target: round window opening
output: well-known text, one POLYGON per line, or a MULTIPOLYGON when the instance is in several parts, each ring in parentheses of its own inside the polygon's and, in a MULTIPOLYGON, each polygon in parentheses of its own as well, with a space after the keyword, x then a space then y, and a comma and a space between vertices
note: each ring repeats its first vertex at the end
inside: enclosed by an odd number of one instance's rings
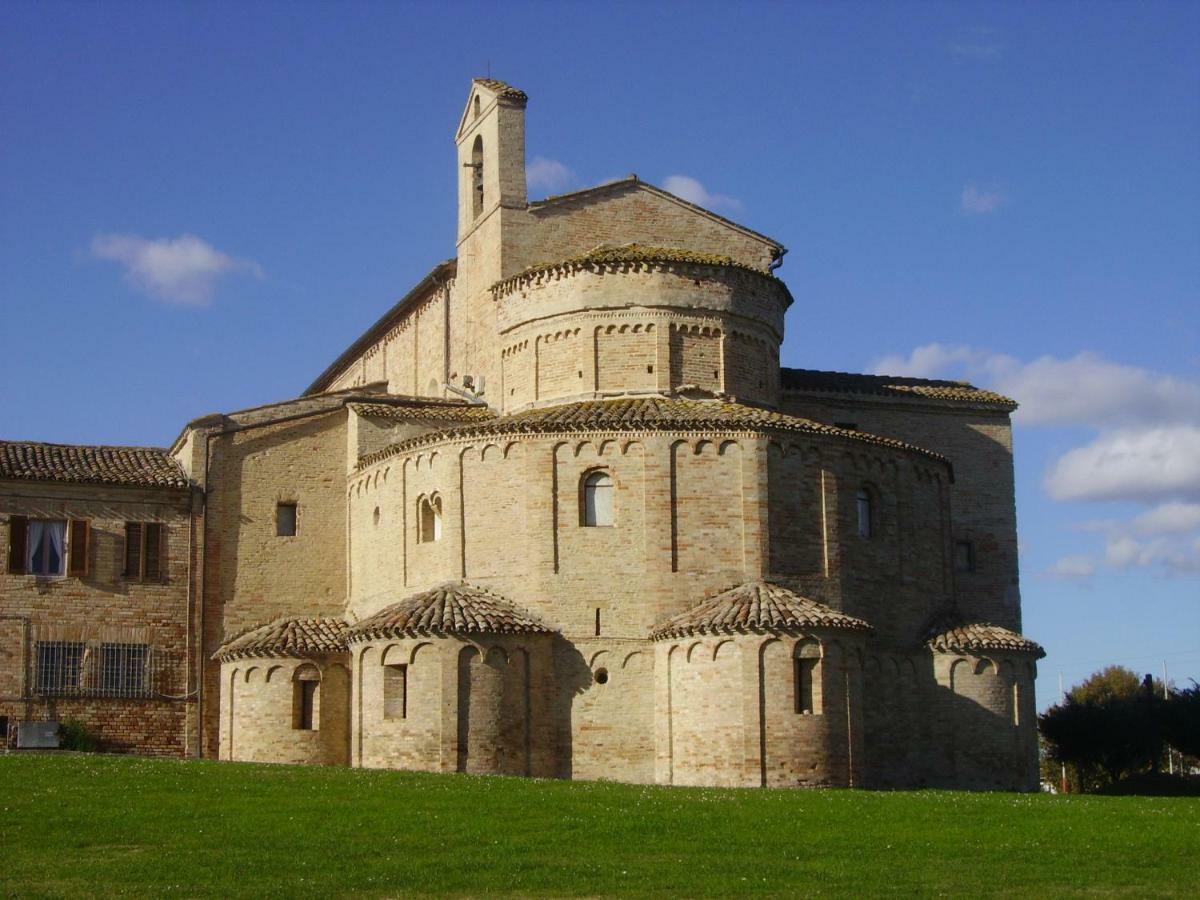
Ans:
POLYGON ((373 524, 377 526, 379 524, 381 515, 379 507, 375 507, 373 514, 373 524))
POLYGON ((599 668, 594 674, 594 679, 596 683, 602 685, 607 684, 609 678, 609 674, 606 668, 599 668))

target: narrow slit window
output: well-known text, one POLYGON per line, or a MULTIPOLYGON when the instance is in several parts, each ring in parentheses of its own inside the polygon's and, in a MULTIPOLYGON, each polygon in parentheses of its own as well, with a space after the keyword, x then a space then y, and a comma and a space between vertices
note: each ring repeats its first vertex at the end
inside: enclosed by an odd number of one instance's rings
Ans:
POLYGON ((436 494, 429 497, 421 497, 418 501, 418 543, 427 543, 439 541, 442 535, 442 499, 436 494))
POLYGON ((976 563, 974 545, 972 541, 966 540, 961 540, 955 542, 955 567, 958 572, 974 572, 976 563))
POLYGON ((814 676, 818 660, 811 658, 794 658, 795 674, 795 713, 800 714, 814 714, 814 676))
POLYGON ((595 471, 585 476, 583 486, 583 526, 588 527, 608 527, 614 525, 613 480, 607 471, 595 471))
POLYGON ((856 501, 857 523, 857 535, 862 538, 871 538, 873 534, 872 520, 873 512, 873 504, 870 492, 865 489, 860 489, 857 494, 856 501))
POLYGON ((294 683, 294 710, 293 727, 298 730, 317 730, 319 702, 319 689, 320 683, 314 672, 312 674, 304 673, 294 683))

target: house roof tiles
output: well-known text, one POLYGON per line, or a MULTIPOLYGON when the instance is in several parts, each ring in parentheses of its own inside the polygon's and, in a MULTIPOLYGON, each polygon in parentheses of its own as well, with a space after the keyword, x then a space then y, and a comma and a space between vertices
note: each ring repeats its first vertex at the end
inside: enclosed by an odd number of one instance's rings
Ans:
POLYGON ((483 587, 462 582, 447 582, 404 599, 351 626, 348 635, 350 641, 359 642, 378 638, 411 635, 550 633, 556 629, 483 587))
POLYGON ((340 618, 282 618, 265 625, 254 627, 235 636, 220 647, 212 657, 223 662, 244 658, 274 658, 279 657, 306 658, 317 655, 341 653, 346 651, 346 623, 340 618))
POLYGON ((802 631, 821 629, 868 632, 873 630, 871 625, 863 620, 837 611, 817 602, 801 596, 782 586, 761 581, 754 581, 743 584, 719 594, 680 614, 666 620, 652 630, 651 638, 657 640, 703 634, 733 634, 802 631))
POLYGON ((438 401, 390 404, 374 403, 348 403, 350 409, 367 418, 424 421, 448 421, 453 422, 488 421, 496 418, 496 413, 485 406, 468 404, 461 402, 439 402, 438 401))
POLYGON ((113 484, 149 487, 186 488, 188 480, 183 470, 166 449, 141 447, 72 445, 17 441, 0 441, 0 479, 100 484, 113 484))

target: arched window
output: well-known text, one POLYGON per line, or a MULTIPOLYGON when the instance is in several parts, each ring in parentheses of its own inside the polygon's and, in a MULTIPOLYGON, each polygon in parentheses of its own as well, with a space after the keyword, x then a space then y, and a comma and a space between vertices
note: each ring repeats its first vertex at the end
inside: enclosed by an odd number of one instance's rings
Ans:
POLYGON ((439 495, 435 494, 428 497, 423 496, 418 499, 418 542, 423 543, 434 542, 440 540, 442 528, 442 502, 439 495))
POLYGON ((483 211, 484 194, 483 179, 483 144, 481 136, 477 136, 474 142, 472 152, 472 159, 470 164, 472 183, 472 217, 478 217, 483 211))
POLYGON ((584 478, 582 488, 582 524, 587 527, 605 527, 614 525, 613 481, 609 473, 601 469, 588 473, 584 478))
POLYGON ((865 486, 858 491, 856 499, 857 525, 857 535, 862 538, 872 538, 874 531, 873 524, 874 506, 872 494, 865 486))

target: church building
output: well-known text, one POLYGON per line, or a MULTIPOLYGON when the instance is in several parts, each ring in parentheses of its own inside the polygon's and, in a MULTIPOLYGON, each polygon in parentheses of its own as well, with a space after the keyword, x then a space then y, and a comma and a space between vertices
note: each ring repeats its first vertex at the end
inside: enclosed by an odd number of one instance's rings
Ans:
POLYGON ((777 241, 636 178, 531 202, 525 186, 525 92, 493 79, 474 79, 455 134, 458 213, 457 256, 439 263, 293 400, 191 420, 167 449, 0 441, 0 539, 8 559, 0 580, 0 733, 14 747, 44 723, 77 720, 111 750, 148 754, 689 785, 915 787, 1035 790, 1038 784, 1034 681, 1041 647, 1022 636, 1009 399, 966 383, 782 368, 778 357, 793 296, 778 275, 786 249, 777 241))

